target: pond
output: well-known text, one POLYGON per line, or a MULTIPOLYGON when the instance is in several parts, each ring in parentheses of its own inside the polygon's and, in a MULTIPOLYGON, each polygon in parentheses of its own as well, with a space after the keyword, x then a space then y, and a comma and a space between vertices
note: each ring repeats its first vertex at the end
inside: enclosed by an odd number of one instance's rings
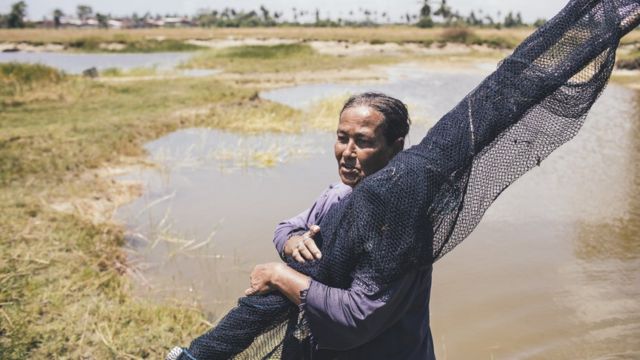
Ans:
POLYGON ((125 70, 144 67, 149 68, 155 68, 159 70, 168 70, 172 69, 193 55, 185 52, 149 53, 139 54, 126 53, 122 54, 104 54, 52 52, 0 52, 0 63, 7 62, 38 63, 60 69, 71 74, 80 74, 85 70, 94 67, 99 70, 103 70, 109 68, 119 68, 125 70))
MULTIPOLYGON (((440 359, 497 358, 640 358, 640 175, 639 94, 611 83, 597 103, 579 134, 504 192, 469 238, 434 266, 431 314, 436 353, 440 359)), ((138 294, 162 301, 176 300, 202 307, 214 321, 229 310, 247 286, 247 277, 254 264, 279 259, 271 243, 275 224, 304 210, 327 185, 338 180, 332 149, 334 134, 310 131, 295 135, 264 134, 247 136, 206 129, 189 129, 176 132, 147 144, 146 149, 160 168, 147 170, 127 176, 144 182, 145 192, 140 199, 119 209, 118 216, 128 227, 128 249, 139 270, 135 276, 138 294)), ((430 125, 479 83, 492 67, 484 65, 472 71, 434 70, 413 65, 389 67, 389 80, 383 83, 348 85, 327 84, 298 86, 265 92, 260 96, 303 109, 316 100, 344 92, 382 91, 408 102, 416 122, 410 135, 410 143, 418 143, 430 125)))

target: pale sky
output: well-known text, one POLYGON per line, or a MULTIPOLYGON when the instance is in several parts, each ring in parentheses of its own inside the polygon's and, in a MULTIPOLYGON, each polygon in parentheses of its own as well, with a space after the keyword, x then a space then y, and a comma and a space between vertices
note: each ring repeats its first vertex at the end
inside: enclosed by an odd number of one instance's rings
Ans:
MULTIPOLYGON (((25 0, 28 7, 28 18, 33 19, 40 19, 44 16, 51 17, 52 11, 56 8, 62 9, 65 13, 74 14, 77 4, 85 4, 91 6, 95 12, 110 13, 114 15, 126 15, 136 12, 141 15, 147 12, 154 14, 177 13, 191 15, 202 9, 214 9, 219 10, 229 6, 236 9, 257 10, 260 5, 265 5, 269 10, 282 11, 287 18, 291 17, 292 7, 312 11, 319 7, 322 18, 329 16, 334 19, 340 17, 349 19, 349 11, 353 10, 357 14, 360 7, 389 13, 393 21, 397 21, 403 14, 408 13, 417 14, 421 4, 421 0, 325 0, 319 1, 285 0, 134 0, 25 0)), ((448 0, 448 4, 455 10, 459 10, 461 14, 466 15, 473 9, 478 14, 478 9, 482 9, 483 13, 491 15, 495 20, 497 12, 501 11, 502 19, 507 11, 521 11, 524 21, 531 22, 538 18, 550 18, 563 7, 568 0, 448 0)), ((10 11, 11 4, 19 0, 0 0, 0 13, 6 13, 10 11)))

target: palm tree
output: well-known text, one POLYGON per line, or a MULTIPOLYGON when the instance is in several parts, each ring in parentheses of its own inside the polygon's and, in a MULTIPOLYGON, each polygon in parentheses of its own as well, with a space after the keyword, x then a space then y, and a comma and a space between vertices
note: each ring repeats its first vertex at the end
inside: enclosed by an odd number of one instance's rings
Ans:
POLYGON ((8 19, 7 23, 9 28, 24 28, 25 26, 24 18, 26 17, 26 10, 27 6, 24 1, 20 1, 12 5, 10 14, 8 15, 8 19))
POLYGON ((61 19, 64 15, 63 11, 60 9, 58 8, 53 11, 54 26, 55 28, 59 28, 61 25, 61 19))

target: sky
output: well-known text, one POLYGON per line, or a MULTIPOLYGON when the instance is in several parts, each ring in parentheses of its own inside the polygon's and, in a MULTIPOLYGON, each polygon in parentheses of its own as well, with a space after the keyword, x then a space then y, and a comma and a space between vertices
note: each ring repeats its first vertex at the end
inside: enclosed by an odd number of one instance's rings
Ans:
MULTIPOLYGON (((128 15, 136 12, 141 15, 147 12, 163 14, 174 13, 192 15, 201 9, 219 10, 229 6, 236 9, 257 10, 261 5, 265 5, 268 9, 283 12, 286 18, 291 18, 292 7, 313 11, 318 7, 323 18, 329 16, 335 19, 339 17, 349 18, 349 11, 353 10, 357 13, 359 8, 366 8, 380 12, 387 12, 395 22, 403 15, 407 13, 417 14, 421 5, 421 0, 324 0, 320 1, 298 0, 145 0, 24 0, 27 4, 28 17, 33 20, 46 16, 50 18, 54 8, 60 8, 66 13, 75 14, 76 5, 83 4, 91 6, 95 12, 109 13, 115 16, 120 15, 128 15)), ((448 4, 455 10, 459 10, 461 14, 466 15, 473 9, 477 14, 479 9, 495 18, 498 11, 504 16, 508 11, 521 12, 525 22, 532 22, 539 18, 549 18, 559 11, 567 1, 562 0, 448 0, 448 4)), ((10 12, 11 4, 19 0, 0 0, 0 13, 10 12)))

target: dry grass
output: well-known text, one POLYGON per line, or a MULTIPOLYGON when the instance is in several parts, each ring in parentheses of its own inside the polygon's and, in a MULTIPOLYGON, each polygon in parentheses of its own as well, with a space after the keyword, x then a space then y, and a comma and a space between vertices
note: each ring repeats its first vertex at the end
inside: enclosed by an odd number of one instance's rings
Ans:
MULTIPOLYGON (((120 228, 103 222, 109 216, 95 217, 84 213, 93 207, 73 205, 88 203, 74 199, 88 199, 96 203, 95 209, 110 212, 117 203, 126 197, 114 193, 115 183, 98 175, 86 176, 102 166, 120 164, 124 156, 138 156, 143 154, 142 144, 180 127, 212 126, 241 131, 253 131, 267 127, 274 131, 300 128, 289 119, 296 112, 286 107, 256 99, 254 89, 241 89, 209 79, 175 79, 171 81, 146 81, 122 84, 107 84, 69 76, 51 84, 46 77, 35 77, 28 92, 0 95, 0 266, 0 359, 48 358, 161 358, 170 346, 184 344, 210 326, 201 311, 183 305, 154 304, 131 297, 126 258, 122 251, 123 234, 120 228), (64 96, 54 99, 44 95, 53 92, 64 96), (62 204, 71 204, 70 211, 62 211, 62 204), (102 202, 113 202, 112 206, 97 206, 102 202), (209 109, 203 113, 192 109, 209 109)), ((200 244, 185 244, 190 249, 200 244)))
MULTIPOLYGON (((373 28, 347 28, 282 27, 266 28, 188 28, 166 29, 129 29, 125 30, 71 29, 52 30, 48 29, 30 29, 16 30, 4 29, 0 30, 0 41, 7 42, 27 42, 36 44, 53 43, 59 43, 64 44, 85 39, 94 39, 99 42, 120 42, 155 39, 187 40, 192 39, 265 38, 276 38, 302 40, 318 40, 380 43, 385 42, 414 42, 437 41, 446 30, 441 28, 423 29, 407 26, 382 26, 373 28)), ((518 29, 473 29, 479 37, 498 37, 512 38, 518 41, 523 39, 532 32, 532 28, 522 28, 518 29)))
POLYGON ((342 94, 344 95, 339 95, 322 99, 311 104, 308 109, 305 110, 305 122, 309 128, 331 132, 335 132, 340 112, 345 102, 351 94, 342 94))
MULTIPOLYGON (((194 50, 196 46, 185 44, 186 40, 238 39, 253 38, 264 39, 271 38, 290 39, 302 41, 320 40, 326 41, 366 42, 376 44, 391 42, 398 43, 442 43, 459 40, 450 38, 451 29, 447 28, 422 29, 410 26, 395 25, 370 28, 347 28, 284 27, 262 28, 200 28, 103 30, 99 29, 61 29, 57 30, 45 29, 0 29, 0 42, 19 43, 23 42, 38 45, 53 43, 60 44, 85 51, 106 51, 99 46, 103 43, 116 43, 126 45, 121 51, 137 52, 194 50)), ((466 44, 484 44, 496 47, 514 47, 529 35, 536 29, 529 27, 512 29, 470 28, 474 36, 462 39, 466 44)), ((640 43, 640 30, 634 30, 622 39, 622 44, 640 43)))

